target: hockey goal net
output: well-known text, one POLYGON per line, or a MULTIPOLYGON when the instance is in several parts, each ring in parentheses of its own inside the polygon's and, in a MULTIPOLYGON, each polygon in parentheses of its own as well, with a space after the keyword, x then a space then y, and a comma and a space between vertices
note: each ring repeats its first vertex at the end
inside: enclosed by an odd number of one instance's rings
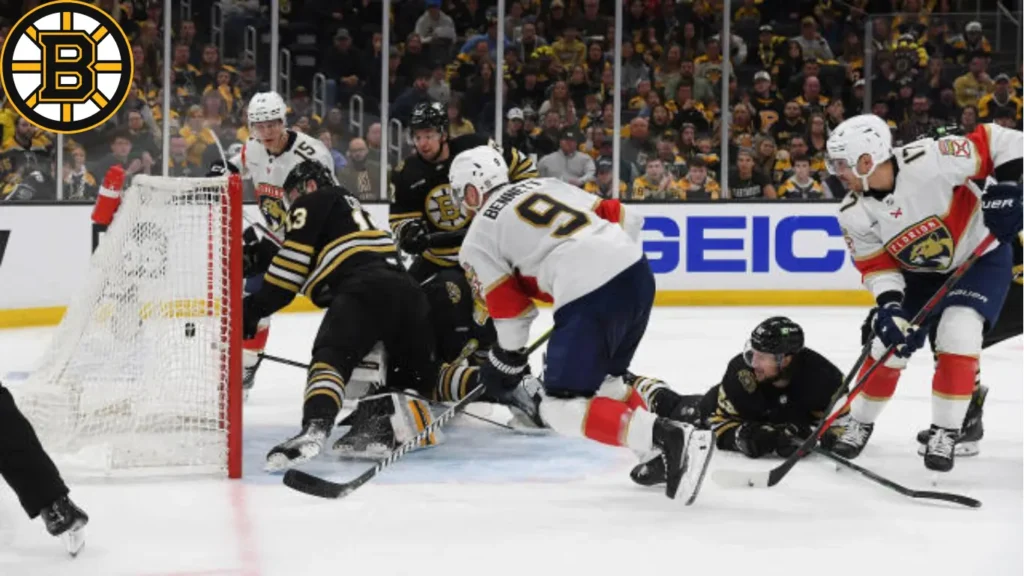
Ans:
POLYGON ((17 401, 63 472, 71 474, 108 474, 224 473, 234 478, 241 477, 241 252, 242 190, 239 178, 165 178, 136 175, 92 256, 85 285, 79 287, 36 371, 19 390, 17 401))

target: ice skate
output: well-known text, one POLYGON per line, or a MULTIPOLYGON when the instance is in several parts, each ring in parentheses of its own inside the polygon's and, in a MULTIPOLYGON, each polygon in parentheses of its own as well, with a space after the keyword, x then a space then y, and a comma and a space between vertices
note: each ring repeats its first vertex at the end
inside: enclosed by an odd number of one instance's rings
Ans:
POLYGON ((68 553, 73 557, 77 556, 84 546, 84 528, 89 520, 88 515, 74 504, 68 496, 63 496, 48 507, 44 508, 40 513, 48 532, 54 536, 59 536, 62 540, 68 553))
POLYGON ((844 458, 851 460, 856 458, 862 451, 869 439, 873 431, 874 424, 861 422, 851 417, 847 420, 846 428, 842 435, 837 439, 831 449, 832 452, 844 458))
POLYGON ((930 431, 930 437, 925 450, 924 461, 925 467, 936 472, 948 472, 952 470, 954 465, 956 439, 958 435, 958 430, 943 428, 932 424, 930 431))
MULTIPOLYGON (((983 406, 988 393, 988 388, 980 384, 974 391, 968 407, 962 427, 956 439, 954 452, 956 457, 967 457, 977 455, 980 451, 980 441, 984 436, 984 430, 982 418, 983 414, 983 406)), ((917 435, 917 440, 919 444, 918 455, 925 456, 927 445, 931 436, 931 429, 923 429, 917 435)))
POLYGON ((331 430, 331 423, 326 420, 313 419, 309 421, 298 435, 274 447, 267 455, 265 471, 270 472, 276 472, 299 465, 316 457, 322 452, 324 444, 331 430))

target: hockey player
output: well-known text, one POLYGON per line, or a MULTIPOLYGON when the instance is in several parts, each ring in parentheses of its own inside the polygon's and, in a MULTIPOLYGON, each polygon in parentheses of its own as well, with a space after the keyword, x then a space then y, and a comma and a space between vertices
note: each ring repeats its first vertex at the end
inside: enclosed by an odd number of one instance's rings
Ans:
POLYGON ((583 436, 611 445, 628 447, 641 454, 657 449, 666 463, 666 496, 693 502, 714 446, 709 432, 694 432, 694 427, 660 418, 644 409, 641 399, 623 380, 646 327, 654 297, 654 276, 639 244, 622 228, 624 210, 617 200, 603 200, 553 178, 539 178, 511 184, 503 155, 490 146, 481 146, 459 154, 452 163, 450 177, 457 204, 475 213, 458 258, 493 319, 499 338, 481 369, 481 379, 492 395, 499 397, 519 386, 529 362, 523 351, 536 310, 531 298, 553 302, 555 327, 548 345, 542 392, 537 397, 541 419, 549 428, 566 435, 583 436))
MULTIPOLYGON (((284 219, 287 214, 282 188, 285 178, 296 165, 304 161, 315 161, 326 167, 334 180, 333 171, 334 161, 328 149, 316 138, 286 128, 287 104, 277 92, 262 92, 254 95, 248 105, 248 119, 251 136, 239 153, 228 160, 227 167, 217 161, 211 168, 211 175, 220 175, 226 172, 239 173, 253 182, 257 203, 266 223, 262 236, 251 225, 244 233, 243 261, 246 293, 257 291, 270 261, 278 251, 279 239, 275 238, 283 234, 284 219)), ((269 317, 252 336, 243 343, 243 387, 247 392, 253 386, 255 374, 269 335, 269 317)))
POLYGON ((894 392, 901 372, 911 354, 923 344, 929 331, 908 322, 990 232, 999 240, 972 267, 931 313, 936 331, 934 343, 937 358, 932 386, 932 423, 924 457, 926 468, 944 472, 954 468, 955 442, 969 404, 985 331, 995 323, 1009 287, 1012 271, 1011 243, 1021 229, 1022 216, 1020 183, 1024 142, 1021 132, 986 123, 967 135, 924 138, 893 150, 889 127, 875 115, 861 115, 840 123, 827 142, 828 167, 850 191, 839 208, 839 220, 856 265, 879 306, 872 325, 876 339, 860 374, 869 369, 889 346, 895 349, 893 356, 875 370, 851 405, 851 417, 832 450, 849 459, 859 455, 872 433, 875 419, 894 392), (973 181, 991 176, 999 183, 983 192, 973 181))
MULTIPOLYGON (((426 296, 398 261, 398 254, 390 233, 375 228, 356 197, 334 183, 329 171, 316 161, 304 161, 295 167, 284 182, 282 199, 289 208, 282 219, 284 234, 282 247, 272 259, 259 290, 244 299, 244 331, 247 338, 257 330, 260 320, 276 312, 301 293, 326 312, 314 342, 305 393, 301 433, 273 448, 268 454, 266 468, 271 472, 295 465, 319 455, 341 408, 353 370, 378 342, 383 342, 383 356, 389 366, 386 386, 399 390, 411 389, 431 400, 457 401, 477 386, 478 369, 436 362, 426 296)), ((337 449, 372 455, 365 444, 377 444, 384 453, 417 435, 433 418, 423 399, 387 393, 360 402, 360 406, 374 406, 357 417, 349 434, 338 441, 337 449), (350 435, 363 435, 370 428, 372 437, 349 443, 350 435)), ((440 436, 429 437, 422 446, 440 443, 440 436)))
MULTIPOLYGON (((787 317, 771 317, 760 323, 752 332, 743 351, 729 362, 720 383, 713 386, 703 395, 679 395, 660 380, 633 375, 627 376, 627 382, 639 392, 650 410, 660 416, 714 431, 718 448, 741 453, 752 459, 775 455, 787 458, 819 425, 844 389, 842 372, 831 361, 804 345, 804 332, 800 326, 787 317)), ((664 470, 659 459, 636 466, 630 475, 640 485, 654 485, 665 481, 664 470)), ((833 443, 842 428, 834 427, 821 440, 826 447, 833 443)))
MULTIPOLYGON (((412 110, 410 128, 416 151, 397 166, 391 176, 390 189, 390 226, 401 250, 415 257, 409 269, 415 279, 423 285, 431 304, 432 318, 442 359, 449 360, 460 352, 470 338, 476 338, 484 351, 494 340, 494 331, 483 310, 476 310, 471 306, 470 289, 458 265, 458 252, 471 215, 462 210, 453 199, 448 174, 452 159, 464 150, 494 143, 478 133, 449 138, 449 122, 446 108, 440 103, 421 103, 412 110)), ((531 159, 513 147, 507 147, 503 153, 509 168, 509 179, 516 181, 537 176, 537 171, 531 159)))
POLYGON ((69 490, 62 479, 57 468, 45 451, 31 425, 18 408, 10 392, 0 384, 0 474, 16 493, 25 512, 32 519, 41 515, 49 534, 63 538, 67 551, 75 557, 84 545, 84 527, 89 521, 89 517, 68 498, 69 490))

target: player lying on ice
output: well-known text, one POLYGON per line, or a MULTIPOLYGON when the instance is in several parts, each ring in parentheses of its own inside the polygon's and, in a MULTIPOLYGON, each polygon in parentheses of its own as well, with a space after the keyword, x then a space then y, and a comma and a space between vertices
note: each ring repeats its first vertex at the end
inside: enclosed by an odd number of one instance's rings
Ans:
POLYGON ((542 422, 560 434, 585 437, 614 446, 628 447, 640 456, 658 452, 666 470, 666 496, 690 503, 695 499, 714 448, 711 434, 658 416, 646 410, 640 397, 623 381, 647 325, 655 294, 654 277, 640 246, 620 225, 624 211, 618 201, 596 199, 593 195, 553 178, 537 178, 511 184, 505 159, 491 146, 480 146, 461 153, 451 162, 450 177, 453 194, 463 208, 475 213, 458 257, 478 296, 484 299, 499 338, 481 369, 481 380, 492 396, 502 397, 521 387, 529 360, 524 351, 535 314, 534 297, 554 304, 554 328, 547 347, 546 366, 535 399, 542 422))
POLYGON ((1021 132, 992 124, 979 125, 971 134, 924 138, 894 149, 890 130, 883 120, 873 115, 861 115, 842 122, 827 140, 827 166, 851 190, 839 207, 839 222, 864 284, 874 295, 878 308, 872 322, 875 338, 869 358, 861 368, 861 374, 877 362, 887 347, 893 347, 896 353, 873 373, 852 403, 850 418, 832 451, 847 458, 856 458, 868 442, 879 414, 893 395, 903 369, 930 332, 934 333, 935 369, 932 384, 932 421, 924 453, 925 467, 945 473, 954 467, 955 446, 971 399, 985 334, 996 322, 1013 277, 1012 245, 1022 228, 1021 184, 1024 143, 1021 132), (998 239, 935 308, 926 327, 910 326, 909 321, 990 233, 998 239), (991 178, 998 182, 982 190, 976 183, 991 178))
MULTIPOLYGON (((434 332, 429 322, 429 305, 423 291, 398 261, 397 250, 390 233, 376 228, 356 197, 335 183, 328 169, 316 161, 302 161, 284 179, 283 244, 269 264, 261 286, 243 302, 244 336, 249 339, 260 327, 261 320, 286 306, 299 293, 326 311, 314 343, 306 382, 301 433, 270 450, 266 465, 268 471, 282 470, 315 457, 321 452, 346 398, 354 370, 374 347, 381 345, 388 389, 410 390, 430 400, 458 401, 477 386, 480 370, 460 364, 445 364, 436 360, 434 332)), ((405 394, 386 392, 360 401, 361 407, 351 422, 353 428, 334 445, 338 451, 380 456, 412 438, 434 420, 425 401, 405 394)), ((442 440, 438 434, 427 439, 421 446, 434 445, 442 440)), ((514 403, 523 393, 517 392, 502 399, 514 403)), ((529 411, 536 410, 528 399, 519 403, 529 411)))
MULTIPOLYGON (((714 431, 718 448, 741 453, 751 458, 774 456, 788 457, 820 424, 837 397, 843 393, 843 372, 825 357, 804 345, 804 333, 800 326, 787 317, 771 317, 760 323, 753 331, 742 353, 730 360, 720 383, 713 386, 703 395, 679 395, 660 380, 632 375, 626 381, 639 392, 652 411, 661 416, 714 431)), ((658 460, 636 466, 631 474, 634 481, 646 486, 665 482, 665 471, 658 460)), ((837 428, 821 439, 824 446, 829 447, 841 430, 837 428)))

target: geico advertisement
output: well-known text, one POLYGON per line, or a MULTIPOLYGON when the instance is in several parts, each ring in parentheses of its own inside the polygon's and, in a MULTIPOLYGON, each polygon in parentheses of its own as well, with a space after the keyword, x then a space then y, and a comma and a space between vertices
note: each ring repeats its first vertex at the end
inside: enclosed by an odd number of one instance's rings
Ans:
POLYGON ((853 290, 861 287, 860 277, 847 252, 836 214, 837 204, 781 204, 762 204, 627 205, 627 210, 636 210, 644 215, 643 246, 658 281, 658 287, 663 290, 756 289, 814 290, 824 289, 853 290))

